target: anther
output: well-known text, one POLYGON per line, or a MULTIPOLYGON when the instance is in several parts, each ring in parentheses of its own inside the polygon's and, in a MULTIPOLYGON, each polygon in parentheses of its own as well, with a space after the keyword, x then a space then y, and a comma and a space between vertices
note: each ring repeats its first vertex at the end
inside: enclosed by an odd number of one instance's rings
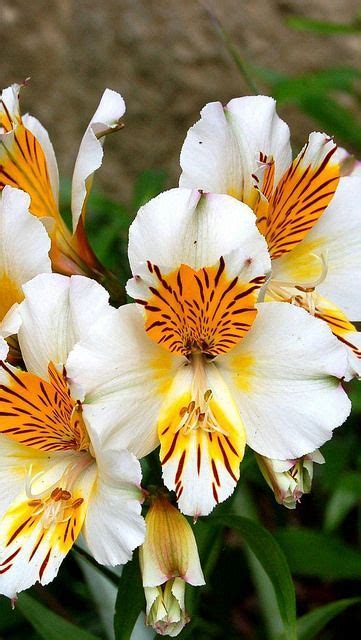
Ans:
POLYGON ((72 508, 78 508, 84 501, 84 499, 82 498, 78 498, 69 506, 72 508))
POLYGON ((67 490, 63 490, 59 499, 62 500, 66 501, 70 499, 72 496, 71 492, 67 490))

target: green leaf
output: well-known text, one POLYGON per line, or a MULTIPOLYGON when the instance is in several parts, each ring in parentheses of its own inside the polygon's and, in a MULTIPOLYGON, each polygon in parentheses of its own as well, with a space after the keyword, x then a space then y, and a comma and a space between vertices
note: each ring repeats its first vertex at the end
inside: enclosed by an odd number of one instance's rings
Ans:
POLYGON ((361 578, 361 554, 339 540, 323 533, 303 528, 280 528, 275 535, 287 558, 292 573, 301 576, 317 577, 328 580, 334 580, 357 579, 361 578))
POLYGON ((134 553, 132 561, 127 563, 123 568, 119 584, 115 610, 114 624, 115 640, 129 640, 140 612, 144 609, 144 595, 139 566, 138 554, 134 553))
POLYGON ((322 96, 325 100, 324 92, 327 90, 334 91, 343 91, 352 92, 355 82, 361 78, 361 70, 347 67, 341 67, 339 68, 333 68, 291 77, 286 77, 279 79, 271 80, 274 96, 280 103, 291 100, 302 100, 305 96, 314 95, 322 96))
POLYGON ((361 382, 359 381, 355 381, 352 385, 350 391, 350 398, 352 403, 353 411, 360 414, 361 412, 361 382))
POLYGON ((118 585, 119 579, 118 575, 112 569, 98 563, 91 554, 81 547, 79 545, 75 544, 72 549, 72 553, 76 556, 78 555, 88 562, 93 568, 105 577, 111 582, 115 585, 118 585))
POLYGON ((348 24, 344 23, 338 23, 314 20, 306 17, 298 16, 287 17, 286 24, 294 29, 304 31, 310 31, 325 35, 341 35, 357 33, 361 33, 361 25, 360 21, 357 17, 353 22, 348 24))
POLYGON ((285 556, 272 535, 267 530, 257 523, 247 518, 229 515, 230 516, 213 517, 212 521, 221 525, 226 526, 238 532, 244 539, 246 543, 257 558, 271 581, 274 589, 280 612, 285 628, 285 632, 288 640, 292 640, 296 639, 296 607, 294 586, 288 565, 285 556))
POLYGON ((361 475, 357 472, 348 472, 341 477, 338 482, 335 490, 328 502, 325 512, 325 516, 324 527, 327 532, 332 532, 341 524, 351 509, 361 502, 361 475))
POLYGON ((6 596, 0 596, 0 638, 3 638, 2 632, 18 627, 24 624, 23 616, 18 612, 16 608, 12 611, 11 602, 6 596))
POLYGON ((21 593, 16 603, 16 607, 29 622, 41 637, 45 640, 97 640, 97 637, 62 618, 26 593, 21 593))
POLYGON ((353 114, 352 110, 340 104, 341 103, 327 95, 317 94, 312 94, 304 96, 299 102, 299 105, 304 112, 311 116, 329 133, 337 137, 344 143, 346 143, 355 149, 361 149, 361 121, 353 114))
POLYGON ((361 598, 351 598, 336 601, 316 609, 298 619, 297 624, 297 636, 298 640, 311 640, 333 619, 349 607, 357 604, 361 604, 361 598))

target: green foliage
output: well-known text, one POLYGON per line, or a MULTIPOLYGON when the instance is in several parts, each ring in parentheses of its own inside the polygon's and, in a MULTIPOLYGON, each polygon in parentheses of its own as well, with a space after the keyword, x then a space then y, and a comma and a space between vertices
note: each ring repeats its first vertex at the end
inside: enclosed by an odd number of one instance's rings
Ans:
POLYGON ((115 609, 114 626, 115 636, 116 640, 129 640, 138 617, 142 610, 144 611, 145 601, 143 590, 137 553, 135 553, 132 561, 127 564, 123 569, 119 584, 115 609))
POLYGON ((276 537, 285 554, 293 574, 301 576, 313 576, 329 580, 361 579, 361 554, 338 539, 321 532, 301 527, 295 528, 280 528, 277 532, 276 537))
POLYGON ((296 639, 296 612, 295 593, 291 575, 284 555, 273 537, 266 529, 250 519, 232 515, 229 515, 218 518, 214 517, 213 521, 228 527, 237 532, 242 536, 262 566, 272 583, 278 604, 281 617, 283 621, 286 635, 289 640, 296 639))
POLYGON ((314 610, 300 618, 297 623, 297 636, 298 640, 311 640, 317 637, 317 634, 331 621, 337 616, 350 607, 361 603, 361 598, 350 598, 337 601, 314 610))
POLYGON ((76 626, 53 612, 26 593, 21 593, 16 604, 17 608, 44 640, 97 640, 96 636, 76 626))
POLYGON ((314 32, 323 35, 344 35, 361 33, 361 19, 358 13, 354 20, 348 24, 344 23, 328 22, 316 20, 301 16, 294 16, 290 17, 286 20, 286 24, 290 27, 296 30, 314 32))
POLYGON ((359 472, 353 471, 349 471, 340 476, 337 482, 335 489, 328 502, 325 510, 324 527, 327 532, 332 532, 337 529, 351 510, 361 503, 361 476, 359 472))

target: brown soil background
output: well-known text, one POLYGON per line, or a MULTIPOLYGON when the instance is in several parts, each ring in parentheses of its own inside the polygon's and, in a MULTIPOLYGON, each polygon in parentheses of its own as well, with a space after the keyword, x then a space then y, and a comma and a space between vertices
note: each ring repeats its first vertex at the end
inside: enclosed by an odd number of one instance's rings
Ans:
MULTIPOLYGON (((217 100, 225 102, 248 91, 201 4, 193 0, 104 0, 100 2, 88 0, 0 0, 1 83, 3 87, 31 76, 31 82, 22 95, 23 108, 38 116, 50 133, 63 175, 70 176, 81 136, 104 88, 109 87, 121 92, 127 103, 126 129, 108 140, 106 160, 96 183, 110 195, 124 200, 128 198, 136 175, 144 169, 163 168, 170 174, 170 183, 176 184, 179 173, 179 151, 187 129, 198 117, 199 111, 206 102, 217 100)), ((337 66, 360 66, 361 35, 324 37, 315 34, 291 30, 284 22, 289 15, 301 15, 322 20, 350 22, 361 5, 357 0, 210 0, 206 3, 220 19, 246 59, 256 65, 292 74, 337 66)), ((291 126, 295 143, 300 144, 315 125, 294 108, 281 111, 291 126)))

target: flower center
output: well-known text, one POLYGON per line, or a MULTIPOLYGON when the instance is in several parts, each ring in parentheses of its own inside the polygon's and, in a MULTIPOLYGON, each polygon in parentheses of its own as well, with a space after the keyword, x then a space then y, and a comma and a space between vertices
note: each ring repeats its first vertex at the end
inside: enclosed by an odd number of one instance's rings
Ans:
POLYGON ((205 369, 204 356, 198 352, 193 352, 190 358, 193 376, 191 391, 191 401, 186 405, 182 406, 179 412, 180 421, 176 431, 182 430, 183 435, 187 435, 196 429, 200 429, 211 433, 216 431, 220 433, 225 433, 218 423, 211 406, 211 402, 214 394, 208 385, 205 369))
POLYGON ((32 467, 30 467, 26 480, 26 484, 25 489, 28 500, 28 505, 32 510, 31 517, 41 519, 43 529, 48 529, 52 526, 57 524, 66 522, 70 520, 75 510, 83 504, 84 500, 82 497, 76 497, 74 491, 75 485, 81 474, 94 462, 94 458, 88 453, 79 453, 66 467, 60 478, 54 483, 41 490, 37 491, 36 488, 45 476, 46 472, 41 472, 32 476, 32 467))

